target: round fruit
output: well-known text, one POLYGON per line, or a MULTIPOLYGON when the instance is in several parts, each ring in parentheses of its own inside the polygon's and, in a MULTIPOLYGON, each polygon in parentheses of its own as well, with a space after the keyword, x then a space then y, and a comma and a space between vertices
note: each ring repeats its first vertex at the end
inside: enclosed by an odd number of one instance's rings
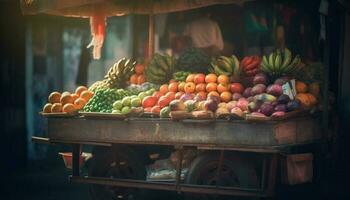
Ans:
POLYGON ((121 113, 125 115, 130 113, 131 109, 130 107, 126 106, 121 109, 121 113))
POLYGON ((57 113, 62 112, 62 104, 60 103, 54 103, 51 108, 51 112, 53 113, 57 113))
POLYGON ((117 110, 121 110, 123 106, 123 104, 121 100, 118 100, 114 102, 113 105, 113 109, 117 110))
POLYGON ((196 74, 194 77, 194 83, 196 84, 205 83, 205 75, 200 73, 201 74, 196 74))
POLYGON ((158 98, 153 96, 148 96, 144 98, 142 102, 142 104, 143 108, 152 107, 156 105, 158 98))
POLYGON ((79 110, 83 108, 86 104, 87 103, 85 99, 81 98, 79 98, 75 100, 74 103, 76 109, 79 110))
POLYGON ((131 97, 127 97, 129 96, 125 97, 122 99, 122 102, 123 106, 131 106, 131 97))
POLYGON ((138 74, 143 74, 145 69, 143 65, 141 64, 137 64, 135 67, 135 73, 138 74))
POLYGON ((175 98, 176 93, 171 91, 169 91, 165 96, 170 99, 170 101, 174 100, 175 98))
POLYGON ((231 94, 232 93, 237 93, 242 94, 244 92, 244 88, 242 84, 240 83, 232 83, 230 87, 231 94))
POLYGON ((226 75, 221 75, 217 78, 217 82, 223 84, 228 84, 229 82, 229 77, 226 75))
POLYGON ((138 75, 136 74, 132 74, 134 75, 131 75, 129 80, 131 84, 137 84, 138 79, 138 75))
POLYGON ((196 95, 200 96, 204 99, 208 98, 207 97, 207 93, 204 91, 200 91, 202 92, 198 92, 196 95))
POLYGON ((67 91, 66 91, 62 93, 61 96, 61 97, 64 96, 72 94, 71 93, 67 91))
POLYGON ((207 83, 216 83, 217 79, 217 76, 214 74, 208 74, 207 76, 206 74, 205 81, 207 83))
POLYGON ((230 92, 226 91, 225 91, 221 93, 220 96, 220 100, 224 102, 227 102, 231 101, 232 95, 230 92))
POLYGON ((170 83, 168 87, 168 91, 175 92, 179 91, 178 90, 178 83, 176 82, 172 82, 174 83, 170 83))
POLYGON ((43 113, 51 113, 52 104, 51 103, 47 103, 43 108, 43 113))
POLYGON ((72 99, 73 97, 73 102, 80 97, 78 96, 80 95, 73 93, 75 94, 71 94, 72 99))
POLYGON ((179 91, 181 92, 177 92, 175 95, 175 99, 180 99, 181 97, 184 93, 185 92, 179 91))
POLYGON ((144 112, 149 113, 151 112, 152 108, 153 107, 146 107, 145 109, 144 107, 144 112))
POLYGON ((209 82, 206 86, 206 90, 208 93, 214 91, 218 90, 217 89, 217 84, 214 82, 209 82))
POLYGON ((48 99, 49 103, 53 104, 54 103, 60 103, 61 94, 58 92, 53 92, 49 95, 48 99))
POLYGON ((140 92, 138 95, 138 99, 139 97, 141 101, 147 96, 146 92, 140 92))
POLYGON ((229 85, 221 83, 217 86, 217 90, 220 94, 226 91, 229 91, 229 85))
POLYGON ((137 84, 139 85, 143 84, 146 80, 146 79, 145 75, 141 74, 142 75, 138 75, 137 80, 137 84))
POLYGON ((184 88, 186 83, 184 82, 180 82, 178 85, 178 91, 184 92, 184 88))
POLYGON ((152 106, 151 113, 157 114, 160 114, 161 107, 159 106, 154 106, 153 108, 152 106))
POLYGON ((152 96, 155 97, 156 97, 157 101, 161 96, 165 95, 161 93, 162 92, 157 91, 155 92, 154 92, 152 96))
POLYGON ((307 86, 304 82, 298 81, 297 80, 295 84, 297 92, 298 93, 306 93, 307 91, 307 86))
POLYGON ((95 94, 94 93, 88 90, 84 91, 83 91, 80 96, 80 97, 85 99, 87 103, 90 99, 91 98, 93 98, 91 97, 95 94))
POLYGON ((208 93, 207 96, 208 97, 213 96, 220 97, 219 93, 215 91, 212 91, 208 93))
POLYGON ((80 96, 80 95, 83 91, 88 90, 85 86, 78 86, 75 91, 76 94, 80 96))
POLYGON ((140 98, 136 97, 137 98, 133 98, 131 101, 131 106, 134 107, 140 107, 142 102, 141 102, 140 98))
POLYGON ((74 103, 74 101, 73 97, 69 94, 70 95, 62 95, 60 101, 62 105, 64 105, 68 103, 74 103))
POLYGON ((173 83, 177 81, 174 79, 170 79, 169 81, 169 85, 171 83, 173 83))
POLYGON ((64 105, 62 111, 67 113, 71 113, 75 111, 76 111, 76 109, 74 105, 75 104, 69 103, 68 103, 64 105))
POLYGON ((164 96, 162 96, 159 100, 157 104, 160 108, 162 108, 166 106, 168 106, 171 101, 169 98, 170 97, 164 96))
POLYGON ((200 92, 205 92, 206 90, 206 84, 204 83, 199 83, 198 85, 197 83, 195 90, 197 93, 200 92))
POLYGON ((121 114, 121 111, 119 110, 112 110, 112 114, 121 114))
POLYGON ((160 86, 159 92, 163 94, 164 96, 168 91, 168 84, 164 84, 160 86))
POLYGON ((186 82, 194 82, 194 80, 195 74, 189 74, 186 78, 186 82))
POLYGON ((194 93, 195 91, 195 89, 196 85, 192 82, 187 82, 185 85, 184 89, 185 93, 194 93))

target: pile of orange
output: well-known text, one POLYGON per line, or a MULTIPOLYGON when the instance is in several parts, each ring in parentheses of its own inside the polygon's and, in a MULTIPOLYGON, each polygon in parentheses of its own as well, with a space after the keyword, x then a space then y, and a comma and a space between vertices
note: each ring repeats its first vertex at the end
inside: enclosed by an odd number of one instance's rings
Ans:
POLYGON ((134 74, 130 76, 129 82, 132 84, 136 84, 139 85, 145 82, 146 82, 145 72, 145 68, 144 65, 140 64, 137 64, 135 67, 135 72, 134 74))
POLYGON ((93 95, 93 92, 89 91, 85 86, 81 86, 77 87, 74 93, 67 92, 67 91, 62 93, 62 94, 58 92, 53 92, 49 95, 48 99, 48 103, 44 106, 43 111, 45 113, 62 113, 60 112, 70 113, 74 112, 78 110, 81 110, 90 99, 93 95))

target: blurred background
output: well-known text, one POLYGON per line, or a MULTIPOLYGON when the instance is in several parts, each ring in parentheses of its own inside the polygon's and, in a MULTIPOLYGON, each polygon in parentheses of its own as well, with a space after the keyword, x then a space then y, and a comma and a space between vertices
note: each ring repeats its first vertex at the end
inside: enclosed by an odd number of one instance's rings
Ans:
MULTIPOLYGON (((103 48, 102 59, 96 61, 91 59, 91 50, 86 48, 90 41, 90 28, 88 19, 68 18, 44 15, 24 16, 20 9, 20 4, 18 0, 0 0, 0 45, 1 99, 0 115, 1 123, 0 139, 1 159, 0 169, 2 173, 0 199, 67 199, 89 199, 89 189, 87 185, 68 184, 68 176, 70 172, 66 170, 58 152, 68 147, 56 145, 52 146, 31 143, 31 136, 46 136, 46 120, 38 115, 47 100, 47 96, 53 91, 72 91, 79 85, 90 85, 94 82, 101 79, 109 67, 121 57, 134 57, 140 60, 147 55, 147 17, 132 15, 108 18, 107 35, 103 48)), ((225 44, 224 55, 242 55, 246 52, 254 52, 263 40, 272 47, 277 41, 271 41, 267 34, 257 41, 253 34, 249 35, 244 31, 243 14, 237 4, 227 6, 214 6, 210 8, 211 17, 220 25, 225 44), (246 35, 249 39, 248 42, 240 39, 246 35)), ((170 52, 174 54, 178 53, 187 43, 176 35, 184 30, 185 22, 196 12, 185 12, 180 14, 156 15, 156 52, 170 52)), ((333 163, 329 163, 333 169, 328 176, 330 183, 326 189, 331 193, 340 198, 345 197, 348 184, 348 149, 348 125, 344 125, 333 149, 336 158, 333 163)), ((284 43, 294 51, 317 59, 324 49, 318 45, 319 37, 299 37, 298 33, 290 31, 288 39, 284 43)), ((291 27, 298 21, 307 19, 304 31, 310 31, 309 36, 318 35, 323 26, 319 22, 318 8, 320 1, 304 1, 305 9, 299 10, 301 18, 295 17, 290 19, 291 27)), ((337 58, 332 58, 336 61, 330 72, 331 87, 336 96, 344 102, 349 102, 349 89, 345 88, 343 92, 338 94, 345 79, 338 79, 350 75, 349 66, 339 71, 337 58)), ((246 5, 246 9, 264 10, 268 12, 270 8, 257 5, 246 5)), ((334 44, 332 54, 338 54, 339 44, 334 44)), ((339 116, 341 122, 349 118, 339 116)), ((200 13, 209 12, 209 9, 203 9, 200 13)), ((350 108, 346 107, 344 109, 348 114, 350 108)), ((346 30, 334 30, 345 33, 346 30)))

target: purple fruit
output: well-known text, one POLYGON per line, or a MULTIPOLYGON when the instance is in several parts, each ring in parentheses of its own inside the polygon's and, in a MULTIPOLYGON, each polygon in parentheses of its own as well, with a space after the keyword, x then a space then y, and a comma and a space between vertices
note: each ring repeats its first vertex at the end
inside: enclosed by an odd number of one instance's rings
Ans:
POLYGON ((263 103, 260 107, 260 112, 267 116, 270 116, 274 111, 274 107, 269 103, 263 103))
POLYGON ((188 100, 192 100, 194 97, 194 95, 190 93, 185 93, 187 94, 183 94, 180 98, 180 100, 182 100, 184 102, 188 100))
POLYGON ((216 101, 212 100, 206 100, 204 104, 204 106, 205 110, 214 112, 216 111, 218 107, 218 103, 216 101))
POLYGON ((243 111, 249 110, 248 109, 248 104, 249 102, 244 98, 240 98, 237 103, 237 107, 238 107, 243 111))
POLYGON ((267 76, 263 73, 259 73, 255 75, 253 80, 253 84, 255 85, 259 84, 263 84, 266 85, 267 83, 267 76))
POLYGON ((273 113, 272 116, 273 117, 280 117, 285 115, 285 112, 281 111, 277 111, 273 113))
POLYGON ((255 97, 253 96, 251 96, 247 98, 247 101, 250 102, 256 101, 255 97))
POLYGON ((207 100, 212 100, 216 102, 217 104, 220 103, 220 97, 213 95, 210 96, 209 97, 208 95, 207 100))
POLYGON ((256 95, 264 93, 266 89, 266 86, 263 84, 259 84, 255 85, 252 89, 252 95, 256 95))
POLYGON ((236 101, 240 99, 242 96, 240 93, 234 93, 232 96, 232 100, 236 101))
POLYGON ((274 107, 274 111, 279 111, 286 112, 287 110, 287 108, 285 104, 279 104, 274 107))
POLYGON ((247 98, 254 95, 252 93, 252 89, 253 88, 249 87, 245 89, 243 93, 243 97, 247 98))
POLYGON ((278 103, 281 104, 287 104, 290 100, 289 96, 285 94, 283 94, 279 96, 277 100, 278 103))
POLYGON ((196 100, 194 101, 198 102, 206 100, 205 97, 204 99, 202 95, 196 95, 193 100, 196 100))
POLYGON ((275 84, 277 84, 281 86, 290 80, 289 79, 288 77, 282 77, 277 79, 276 79, 274 83, 275 84))
POLYGON ((277 84, 271 84, 273 85, 269 85, 266 90, 268 94, 270 94, 274 96, 279 96, 283 93, 282 86, 277 84))

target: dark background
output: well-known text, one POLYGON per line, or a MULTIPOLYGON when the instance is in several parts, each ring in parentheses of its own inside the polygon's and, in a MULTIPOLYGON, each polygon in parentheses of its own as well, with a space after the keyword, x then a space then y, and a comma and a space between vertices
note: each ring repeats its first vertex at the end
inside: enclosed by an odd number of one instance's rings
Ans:
MULTIPOLYGON (((22 16, 18 0, 0 0, 0 75, 1 79, 0 118, 0 147, 1 159, 0 163, 1 177, 1 199, 67 199, 88 199, 88 185, 68 184, 68 176, 70 172, 66 170, 61 158, 56 155, 62 147, 58 146, 50 146, 45 156, 39 159, 29 160, 27 154, 28 141, 26 118, 26 77, 25 72, 26 68, 25 39, 27 22, 39 19, 43 24, 57 23, 61 21, 54 17, 43 18, 31 16, 22 16)), ((349 121, 350 105, 350 60, 349 37, 350 33, 349 16, 345 18, 345 9, 338 5, 332 4, 337 12, 336 16, 331 20, 330 43, 326 43, 325 47, 331 49, 329 58, 331 63, 330 70, 330 88, 336 96, 335 113, 331 118, 333 129, 337 131, 327 148, 330 152, 327 159, 329 162, 324 164, 328 169, 324 177, 328 181, 321 191, 327 194, 324 199, 343 199, 349 196, 347 191, 349 186, 349 143, 350 125, 349 121)), ((52 53, 60 57, 60 50, 52 53)), ((78 19, 77 24, 84 26, 78 19)), ((54 87, 62 87, 59 83, 54 87)))

